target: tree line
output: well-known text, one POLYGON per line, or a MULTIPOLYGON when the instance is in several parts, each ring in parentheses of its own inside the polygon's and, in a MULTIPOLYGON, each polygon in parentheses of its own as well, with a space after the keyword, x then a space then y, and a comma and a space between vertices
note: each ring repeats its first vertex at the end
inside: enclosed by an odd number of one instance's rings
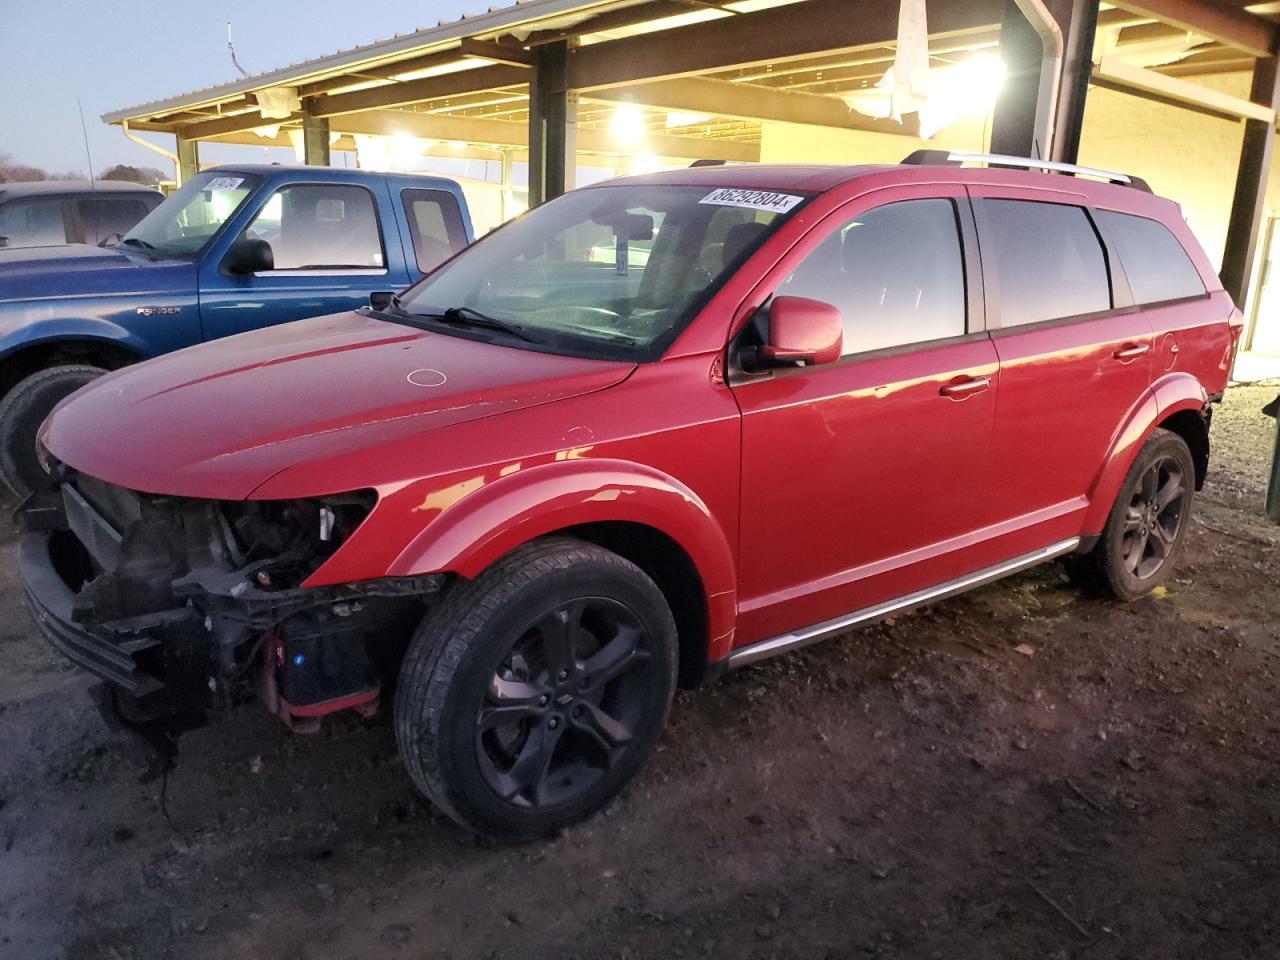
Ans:
MULTIPOLYGON (((0 183, 28 182, 50 180, 84 180, 89 179, 83 171, 50 172, 38 167, 14 162, 9 154, 0 153, 0 183)), ((125 164, 117 164, 104 170, 97 175, 96 179, 134 182, 152 185, 157 184, 167 176, 159 170, 151 167, 141 167, 125 164)))

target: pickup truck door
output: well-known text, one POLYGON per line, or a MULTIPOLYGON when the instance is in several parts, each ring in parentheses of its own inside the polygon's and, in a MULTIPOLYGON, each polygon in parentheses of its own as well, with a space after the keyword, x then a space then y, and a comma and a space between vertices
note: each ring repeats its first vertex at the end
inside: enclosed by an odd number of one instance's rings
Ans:
POLYGON ((213 339, 281 323, 356 309, 369 304, 371 293, 398 291, 411 281, 386 187, 330 182, 290 182, 263 194, 248 224, 230 242, 246 238, 265 240, 272 248, 275 268, 248 275, 234 275, 223 269, 226 245, 206 257, 200 268, 200 310, 204 339, 213 339))

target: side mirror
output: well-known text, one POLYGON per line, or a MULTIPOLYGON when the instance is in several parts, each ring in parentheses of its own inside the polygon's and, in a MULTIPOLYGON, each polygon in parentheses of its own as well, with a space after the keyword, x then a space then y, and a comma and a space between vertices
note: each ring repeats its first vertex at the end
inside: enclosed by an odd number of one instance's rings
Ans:
POLYGON ((769 332, 766 343, 756 349, 757 366, 765 367, 794 366, 807 366, 831 363, 839 359, 842 353, 843 323, 839 309, 828 303, 801 297, 782 296, 772 299, 769 310, 769 332))
POLYGON ((255 273, 274 269, 274 258, 272 248, 268 242, 260 239, 242 238, 234 243, 226 255, 222 263, 222 270, 231 275, 247 276, 255 273))
POLYGON ((373 309, 378 310, 385 310, 393 305, 395 294, 389 291, 378 291, 370 293, 370 304, 373 309))

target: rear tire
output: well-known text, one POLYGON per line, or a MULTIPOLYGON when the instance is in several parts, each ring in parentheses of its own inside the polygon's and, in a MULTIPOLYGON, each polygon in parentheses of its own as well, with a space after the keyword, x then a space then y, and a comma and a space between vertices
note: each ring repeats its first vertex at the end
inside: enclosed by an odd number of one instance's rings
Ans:
POLYGON ((557 536, 518 547, 471 581, 458 583, 424 621, 405 656, 396 696, 395 727, 401 757, 416 786, 440 809, 472 832, 508 842, 546 837, 597 812, 635 777, 659 739, 674 693, 678 660, 676 628, 663 594, 645 573, 622 557, 585 542, 557 536))
POLYGON ((31 375, 16 384, 0 402, 0 478, 20 499, 47 482, 47 475, 40 465, 37 455, 36 440, 39 428, 58 403, 77 390, 106 373, 104 369, 89 365, 67 365, 48 368, 31 375))
POLYGON ((1193 458, 1185 441, 1173 432, 1158 428, 1139 452, 1120 489, 1100 538, 1088 553, 1067 558, 1066 565, 1071 580, 1092 594, 1129 602, 1145 596, 1171 576, 1189 527, 1196 473, 1193 458))

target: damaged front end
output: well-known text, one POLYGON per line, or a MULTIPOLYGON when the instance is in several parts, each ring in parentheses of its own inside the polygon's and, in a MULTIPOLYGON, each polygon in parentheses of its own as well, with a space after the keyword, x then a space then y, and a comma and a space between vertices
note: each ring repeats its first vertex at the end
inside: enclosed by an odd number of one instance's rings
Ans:
POLYGON ((306 589, 300 585, 355 531, 376 502, 372 492, 294 501, 215 501, 139 494, 62 468, 59 486, 31 497, 19 511, 23 532, 19 556, 28 602, 45 636, 68 658, 113 685, 119 712, 134 722, 161 720, 183 727, 199 725, 217 713, 256 694, 294 730, 318 730, 322 715, 344 709, 374 713, 417 622, 444 579, 438 576, 378 580, 306 589))

